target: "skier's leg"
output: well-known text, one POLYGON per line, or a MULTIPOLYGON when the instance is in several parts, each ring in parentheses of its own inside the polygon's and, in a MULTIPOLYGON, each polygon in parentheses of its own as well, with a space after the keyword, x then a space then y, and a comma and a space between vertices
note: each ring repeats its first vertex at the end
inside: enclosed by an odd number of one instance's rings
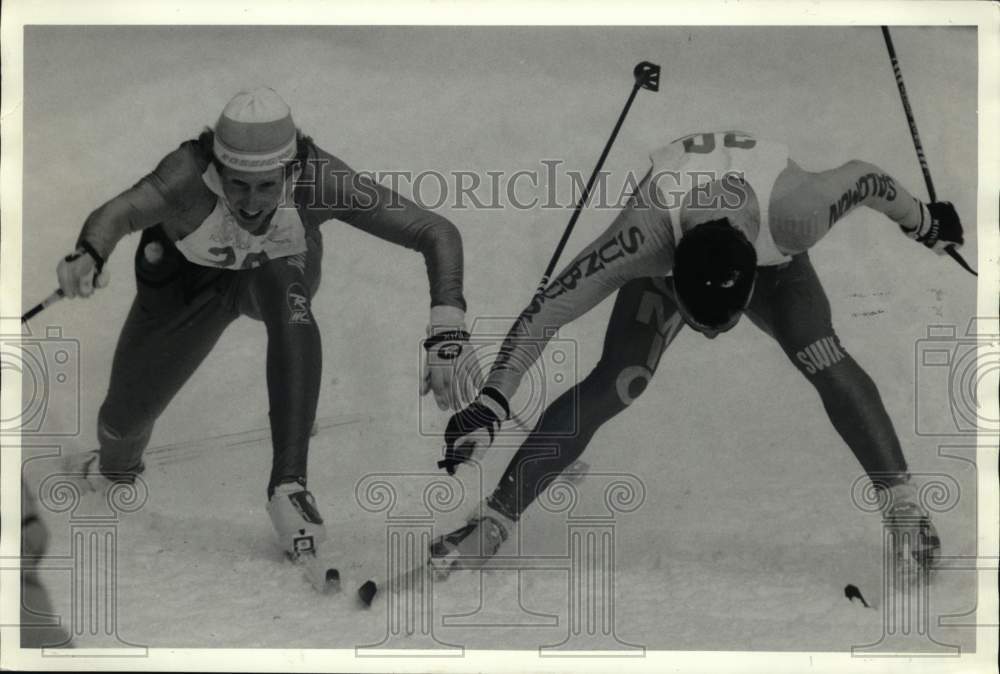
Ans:
POLYGON ((304 486, 306 481, 309 438, 315 418, 321 382, 322 350, 319 330, 311 310, 311 298, 319 287, 322 245, 318 230, 310 229, 307 235, 308 252, 294 256, 272 260, 254 270, 245 272, 240 293, 240 309, 243 314, 264 322, 267 332, 266 368, 273 450, 273 460, 268 492, 269 498, 279 483, 296 482, 304 486))
POLYGON ((112 478, 127 479, 143 471, 142 454, 149 441, 155 421, 208 353, 236 314, 223 297, 232 273, 201 267, 186 261, 158 227, 144 231, 136 257, 137 294, 121 332, 114 356, 108 393, 99 413, 98 434, 101 473, 112 478), (152 263, 143 253, 148 245, 159 245, 163 257, 152 263))
POLYGON ((785 267, 765 270, 759 276, 756 295, 748 312, 758 325, 774 336, 790 359, 816 388, 833 425, 852 451, 877 489, 883 492, 882 508, 885 520, 897 544, 895 554, 897 559, 908 562, 911 558, 924 568, 934 567, 940 551, 940 540, 927 512, 919 504, 915 486, 911 482, 899 440, 874 382, 846 351, 832 328, 829 303, 807 255, 801 254, 785 267))
POLYGON ((533 501, 560 473, 580 456, 599 427, 624 409, 643 392, 656 369, 663 351, 684 324, 664 279, 643 278, 632 281, 619 290, 606 333, 601 359, 588 376, 558 398, 545 410, 535 428, 513 457, 497 487, 488 500, 490 506, 515 522, 533 501))
POLYGON ((760 269, 754 296, 747 313, 756 324, 774 337, 792 362, 814 386, 833 425, 869 475, 888 485, 906 480, 907 466, 896 433, 874 382, 842 345, 832 325, 830 304, 807 255, 803 253, 784 266, 760 269))

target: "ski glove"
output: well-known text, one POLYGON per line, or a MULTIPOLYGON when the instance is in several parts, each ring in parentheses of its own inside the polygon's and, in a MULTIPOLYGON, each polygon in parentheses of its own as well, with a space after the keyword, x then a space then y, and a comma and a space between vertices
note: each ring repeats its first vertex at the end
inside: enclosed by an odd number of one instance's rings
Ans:
POLYGON ((509 417, 509 405, 504 395, 499 391, 491 387, 486 387, 472 404, 452 416, 447 425, 445 433, 445 458, 436 465, 453 475, 457 466, 469 460, 476 449, 481 446, 487 448, 492 445, 496 433, 500 428, 501 422, 509 417))
POLYGON ((958 215, 951 202, 934 202, 921 206, 921 223, 915 228, 911 230, 901 227, 903 233, 939 254, 945 254, 947 247, 952 246, 959 248, 964 244, 963 228, 958 215))
POLYGON ((109 282, 109 276, 104 270, 104 259, 87 241, 81 239, 75 252, 65 256, 57 265, 57 275, 60 288, 66 298, 88 297, 93 293, 95 288, 105 288, 109 282))
POLYGON ((469 346, 469 333, 465 330, 464 311, 455 307, 441 305, 431 308, 431 320, 424 343, 425 354, 423 373, 421 381, 421 396, 432 391, 439 408, 443 410, 458 410, 475 398, 475 393, 482 382, 481 368, 476 367, 474 350, 469 346))

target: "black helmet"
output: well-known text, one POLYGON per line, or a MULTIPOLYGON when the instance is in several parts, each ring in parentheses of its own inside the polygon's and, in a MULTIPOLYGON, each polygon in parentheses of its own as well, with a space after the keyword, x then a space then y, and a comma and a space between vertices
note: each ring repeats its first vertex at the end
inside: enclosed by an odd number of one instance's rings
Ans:
POLYGON ((751 299, 755 281, 757 257, 753 246, 742 232, 730 225, 728 217, 701 223, 687 232, 676 247, 673 280, 675 295, 680 311, 689 325, 710 337, 733 328, 751 299))

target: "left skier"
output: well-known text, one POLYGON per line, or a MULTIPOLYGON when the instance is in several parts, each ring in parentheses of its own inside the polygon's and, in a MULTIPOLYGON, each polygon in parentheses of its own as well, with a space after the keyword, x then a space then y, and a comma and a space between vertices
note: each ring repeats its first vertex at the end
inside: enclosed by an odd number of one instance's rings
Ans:
POLYGON ((87 297, 109 282, 104 266, 116 245, 127 233, 143 230, 135 258, 137 293, 117 344, 107 396, 101 408, 97 427, 99 450, 70 457, 69 467, 89 488, 102 489, 115 481, 130 481, 145 468, 142 459, 157 418, 211 350, 227 326, 241 315, 263 322, 267 332, 266 374, 274 461, 267 486, 268 510, 282 547, 291 556, 316 549, 326 534, 312 494, 306 489, 308 447, 317 407, 321 378, 321 339, 310 303, 320 284, 322 249, 321 223, 336 218, 387 241, 419 251, 424 256, 430 284, 430 315, 422 394, 432 391, 440 409, 457 409, 462 405, 451 365, 437 354, 453 357, 467 340, 463 286, 463 248, 456 226, 358 173, 319 147, 295 126, 288 104, 269 87, 238 93, 226 105, 216 125, 167 155, 152 172, 93 212, 84 224, 73 252, 58 263, 59 286, 67 297, 87 297))

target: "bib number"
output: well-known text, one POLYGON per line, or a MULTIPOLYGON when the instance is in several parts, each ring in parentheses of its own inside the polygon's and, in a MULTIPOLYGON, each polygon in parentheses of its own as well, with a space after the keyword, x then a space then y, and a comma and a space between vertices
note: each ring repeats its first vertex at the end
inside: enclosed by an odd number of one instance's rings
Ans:
POLYGON ((749 135, 734 131, 728 131, 723 134, 707 133, 693 134, 681 139, 685 152, 700 154, 710 154, 716 149, 717 135, 723 135, 723 148, 750 149, 756 146, 757 141, 749 135))

